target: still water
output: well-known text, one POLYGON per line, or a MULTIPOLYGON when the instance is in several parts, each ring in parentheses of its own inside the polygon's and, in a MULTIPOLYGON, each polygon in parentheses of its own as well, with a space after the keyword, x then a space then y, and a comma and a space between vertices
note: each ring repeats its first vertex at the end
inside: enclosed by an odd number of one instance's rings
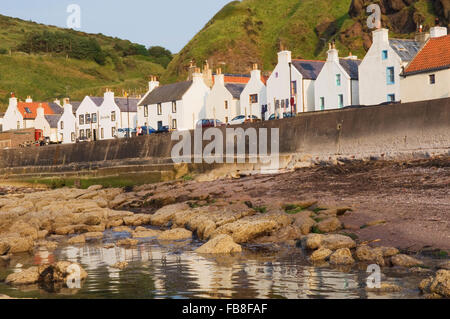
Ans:
POLYGON ((36 265, 61 260, 65 260, 80 263, 88 273, 88 277, 82 284, 80 289, 63 288, 56 291, 47 291, 36 286, 13 288, 0 281, 0 294, 23 298, 218 298, 287 298, 291 299, 308 298, 416 298, 420 297, 417 285, 424 276, 413 275, 392 270, 383 274, 382 281, 399 285, 403 288, 401 292, 384 294, 368 293, 365 289, 367 274, 364 268, 360 269, 356 266, 349 269, 335 269, 328 267, 311 267, 306 260, 300 248, 268 249, 261 247, 247 247, 241 255, 237 256, 205 257, 192 252, 202 243, 194 241, 190 243, 163 244, 153 240, 146 241, 133 248, 116 247, 112 248, 104 248, 105 243, 115 241, 120 234, 108 233, 103 243, 94 242, 81 246, 63 246, 52 252, 42 248, 32 255, 22 255, 14 256, 7 265, 0 265, 0 279, 5 278, 6 274, 36 265), (126 261, 130 264, 123 270, 113 268, 114 263, 126 261))

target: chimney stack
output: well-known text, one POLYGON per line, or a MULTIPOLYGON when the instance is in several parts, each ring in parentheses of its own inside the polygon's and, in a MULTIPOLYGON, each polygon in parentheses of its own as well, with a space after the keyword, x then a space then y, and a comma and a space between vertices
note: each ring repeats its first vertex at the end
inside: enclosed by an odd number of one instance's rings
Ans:
POLYGON ((327 61, 332 61, 339 62, 338 51, 335 46, 334 42, 333 42, 329 44, 329 49, 327 53, 328 53, 327 61))
POLYGON ((278 54, 278 63, 287 64, 292 62, 292 56, 291 51, 289 51, 283 50, 285 51, 280 51, 278 54))
POLYGON ((32 96, 27 96, 26 101, 25 99, 25 103, 32 103, 33 101, 31 97, 32 96))
POLYGON ((224 74, 222 74, 222 72, 221 68, 218 68, 216 71, 216 76, 215 74, 214 81, 215 83, 219 83, 223 84, 225 83, 224 80, 224 74))
POLYGON ((157 78, 158 77, 151 75, 153 76, 150 76, 149 86, 149 90, 150 92, 154 90, 155 88, 159 87, 159 83, 160 84, 157 78))
POLYGON ((448 32, 446 27, 437 26, 430 28, 430 36, 431 38, 435 38, 445 36, 447 36, 448 32))

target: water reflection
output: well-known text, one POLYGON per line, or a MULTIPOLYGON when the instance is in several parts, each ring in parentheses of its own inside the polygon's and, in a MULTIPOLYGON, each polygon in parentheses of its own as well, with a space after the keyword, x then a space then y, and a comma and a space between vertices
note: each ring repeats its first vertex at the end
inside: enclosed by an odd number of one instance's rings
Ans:
MULTIPOLYGON (((65 260, 80 263, 90 275, 78 291, 63 290, 55 294, 39 293, 38 297, 47 298, 65 297, 88 298, 266 298, 376 298, 381 296, 374 294, 367 294, 364 289, 366 277, 365 271, 354 269, 348 273, 326 267, 312 267, 306 263, 300 251, 287 253, 260 254, 249 251, 237 256, 224 256, 214 257, 202 256, 194 253, 195 243, 182 247, 175 245, 160 245, 156 242, 149 241, 140 244, 136 247, 106 247, 101 243, 92 243, 81 246, 67 246, 52 253, 43 249, 38 251, 32 258, 31 264, 39 264, 51 262, 55 260, 65 260), (125 261, 129 264, 126 269, 120 270, 113 267, 116 263, 125 261)), ((412 289, 418 285, 414 278, 409 281, 404 279, 401 283, 406 288, 406 293, 395 293, 381 297, 417 297, 417 292, 412 289)), ((0 293, 11 294, 12 288, 0 284, 0 293)), ((399 284, 396 279, 386 277, 383 279, 399 284)), ((11 266, 11 270, 21 270, 11 266)))

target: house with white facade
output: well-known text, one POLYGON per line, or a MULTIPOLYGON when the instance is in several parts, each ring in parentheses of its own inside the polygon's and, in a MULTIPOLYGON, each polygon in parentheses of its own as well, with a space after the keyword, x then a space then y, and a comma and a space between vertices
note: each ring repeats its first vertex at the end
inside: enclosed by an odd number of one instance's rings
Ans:
POLYGON ((77 133, 76 138, 79 139, 97 140, 99 135, 98 133, 99 131, 99 107, 103 102, 103 98, 97 97, 86 96, 75 111, 75 115, 76 119, 75 126, 77 133))
POLYGON ((365 105, 376 105, 387 102, 393 102, 400 101, 401 96, 400 81, 400 75, 403 69, 416 55, 422 46, 422 42, 417 40, 401 39, 389 39, 389 33, 388 29, 381 28, 372 32, 373 36, 373 43, 359 67, 359 86, 360 104, 365 105))
POLYGON ((44 113, 44 108, 41 106, 37 108, 37 114, 34 122, 34 126, 36 130, 42 130, 42 137, 48 138, 50 142, 55 143, 60 142, 58 134, 58 122, 61 117, 61 114, 53 114, 49 115, 44 113))
POLYGON ((3 121, 4 113, 0 113, 0 132, 4 131, 3 130, 3 121))
POLYGON ((250 79, 250 77, 242 75, 224 75, 219 68, 214 76, 214 84, 206 100, 206 118, 219 120, 224 123, 228 123, 237 116, 241 114, 240 101, 240 97, 246 85, 250 79))
POLYGON ((401 99, 403 103, 445 98, 450 97, 450 35, 447 35, 447 29, 443 27, 436 27, 431 29, 431 37, 410 63, 406 67, 402 73, 400 79, 401 95, 401 99))
POLYGON ((35 102, 28 96, 25 102, 19 101, 15 96, 13 92, 9 100, 9 104, 4 116, 3 121, 3 131, 30 128, 35 128, 35 121, 37 114, 37 109, 41 106, 44 110, 44 115, 62 114, 62 108, 56 103, 39 102, 35 102))
POLYGON ((358 69, 361 61, 354 56, 350 56, 347 58, 339 58, 337 50, 334 44, 330 44, 327 60, 324 65, 315 82, 315 105, 316 111, 342 108, 346 106, 355 105, 359 105, 358 69))
POLYGON ((203 79, 203 75, 198 67, 192 75, 192 80, 161 86, 151 87, 148 93, 138 102, 138 126, 149 126, 156 129, 166 126, 174 130, 187 130, 194 129, 198 120, 206 118, 206 99, 211 90, 205 83, 203 79))
POLYGON ((266 86, 262 79, 261 72, 258 68, 258 64, 254 64, 251 73, 250 79, 241 94, 240 99, 240 110, 241 115, 245 115, 246 117, 255 116, 260 119, 268 119, 267 110, 267 91, 266 86), (263 113, 264 109, 267 111, 263 113))
MULTIPOLYGON (((76 119, 74 108, 72 104, 70 104, 68 99, 65 99, 63 106, 64 111, 59 120, 57 124, 58 130, 58 139, 64 144, 76 143, 77 132, 76 119)), ((80 104, 78 103, 77 107, 80 104)))
POLYGON ((293 60, 290 51, 282 51, 278 53, 278 61, 277 65, 271 74, 267 82, 267 92, 268 114, 277 114, 281 119, 284 112, 291 113, 310 112, 315 110, 315 103, 314 84, 325 62, 323 61, 304 60, 298 59, 293 60))

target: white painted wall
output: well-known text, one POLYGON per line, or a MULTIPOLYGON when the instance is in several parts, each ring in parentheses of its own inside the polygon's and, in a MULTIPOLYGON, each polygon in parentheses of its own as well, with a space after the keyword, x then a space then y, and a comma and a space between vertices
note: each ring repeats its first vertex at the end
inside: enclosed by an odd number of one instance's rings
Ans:
POLYGON ((396 101, 399 101, 401 96, 400 87, 400 74, 402 71, 402 60, 391 47, 389 43, 388 29, 379 29, 373 32, 373 43, 359 67, 359 85, 360 103, 363 105, 376 105, 381 103, 388 102, 388 94, 395 94, 396 101), (394 67, 395 84, 388 84, 387 79, 387 67, 394 67), (383 59, 382 53, 387 49, 388 55, 387 59, 383 59))
MULTIPOLYGON (((149 89, 147 92, 138 103, 137 112, 137 125, 138 127, 151 125, 150 124, 149 114, 148 112, 146 117, 145 114, 146 116, 144 109, 145 109, 144 105, 140 105, 142 101, 144 101, 147 96, 156 88, 159 87, 160 83, 153 76, 149 82, 149 89)), ((147 106, 148 109, 151 106, 147 106)))
POLYGON ((76 118, 73 113, 73 108, 71 104, 65 104, 63 107, 64 111, 58 123, 58 138, 63 144, 67 144, 74 143, 76 139, 77 135, 76 124, 76 118), (72 141, 72 133, 75 139, 72 141), (63 123, 63 128, 61 128, 61 123, 63 123))
MULTIPOLYGON (((261 119, 261 114, 262 106, 267 104, 267 90, 264 84, 261 79, 261 71, 256 69, 251 71, 251 77, 249 81, 241 94, 240 101, 240 106, 241 110, 239 114, 248 116, 253 115, 261 119), (250 95, 258 94, 258 103, 250 104, 250 95)), ((266 113, 266 119, 268 116, 266 113)))
POLYGON ((222 121, 223 123, 227 123, 240 114, 240 99, 235 99, 225 86, 224 77, 223 73, 215 75, 214 85, 210 93, 207 97, 206 102, 206 118, 211 119, 216 119, 222 121), (225 108, 226 101, 228 104, 227 108, 225 108))
POLYGON ((120 109, 116 104, 114 100, 114 92, 104 92, 104 99, 103 103, 99 106, 99 130, 98 139, 111 139, 115 138, 113 134, 113 128, 117 134, 117 129, 122 128, 123 120, 120 109), (115 118, 111 115, 115 112, 115 118), (103 131, 103 137, 102 134, 102 129, 103 131))
POLYGON ((58 142, 58 138, 57 129, 55 128, 51 128, 48 122, 45 117, 44 112, 44 108, 40 107, 37 109, 37 113, 36 118, 34 122, 34 128, 38 130, 42 130, 43 134, 43 137, 47 137, 49 138, 51 142, 58 142))
POLYGON ((23 129, 25 125, 22 114, 19 111, 17 107, 18 103, 18 102, 17 98, 13 97, 9 99, 9 104, 4 116, 3 121, 3 131, 14 130, 19 129, 23 129))
MULTIPOLYGON (((315 80, 307 79, 303 79, 303 86, 302 91, 303 93, 304 103, 301 104, 305 104, 305 112, 311 112, 315 111, 315 80)), ((303 97, 299 96, 299 99, 303 97)))
POLYGON ((98 127, 99 107, 93 102, 89 96, 86 96, 81 103, 76 111, 76 122, 77 138, 81 136, 80 131, 83 130, 85 135, 83 136, 86 136, 86 131, 87 129, 91 130, 91 135, 93 131, 93 129, 98 129, 98 127), (97 114, 97 123, 86 123, 86 114, 89 114, 92 120, 92 114, 97 114), (80 124, 80 115, 84 115, 84 124, 80 124))
MULTIPOLYGON (((297 102, 297 112, 303 112, 303 94, 302 90, 303 86, 302 81, 303 81, 303 77, 299 71, 294 66, 290 67, 289 64, 292 60, 290 51, 282 51, 278 53, 278 61, 277 65, 270 76, 267 82, 267 94, 268 112, 267 117, 275 113, 275 109, 276 101, 279 100, 278 104, 281 108, 281 100, 290 102, 291 94, 290 90, 291 82, 291 73, 292 75, 292 81, 297 81, 297 94, 294 96, 297 102)), ((281 110, 281 113, 291 111, 291 107, 285 103, 285 109, 281 110)), ((305 106, 305 111, 307 110, 305 106)))
POLYGON ((445 98, 450 97, 450 69, 449 69, 439 71, 426 73, 422 73, 405 77, 401 77, 400 81, 401 89, 401 95, 402 103, 436 99, 445 98), (435 84, 430 84, 430 80, 429 76, 433 74, 435 75, 435 84))
MULTIPOLYGON (((351 93, 352 82, 350 77, 344 69, 339 63, 338 52, 335 48, 328 51, 328 57, 315 83, 315 99, 316 111, 321 111, 321 97, 325 97, 325 110, 334 109, 339 108, 339 95, 343 94, 343 107, 351 105, 352 91, 351 93), (336 75, 341 74, 341 85, 337 86, 336 75)), ((358 101, 353 101, 353 104, 358 104, 358 101)))
POLYGON ((0 117, 0 132, 4 131, 3 130, 3 117, 0 117))

